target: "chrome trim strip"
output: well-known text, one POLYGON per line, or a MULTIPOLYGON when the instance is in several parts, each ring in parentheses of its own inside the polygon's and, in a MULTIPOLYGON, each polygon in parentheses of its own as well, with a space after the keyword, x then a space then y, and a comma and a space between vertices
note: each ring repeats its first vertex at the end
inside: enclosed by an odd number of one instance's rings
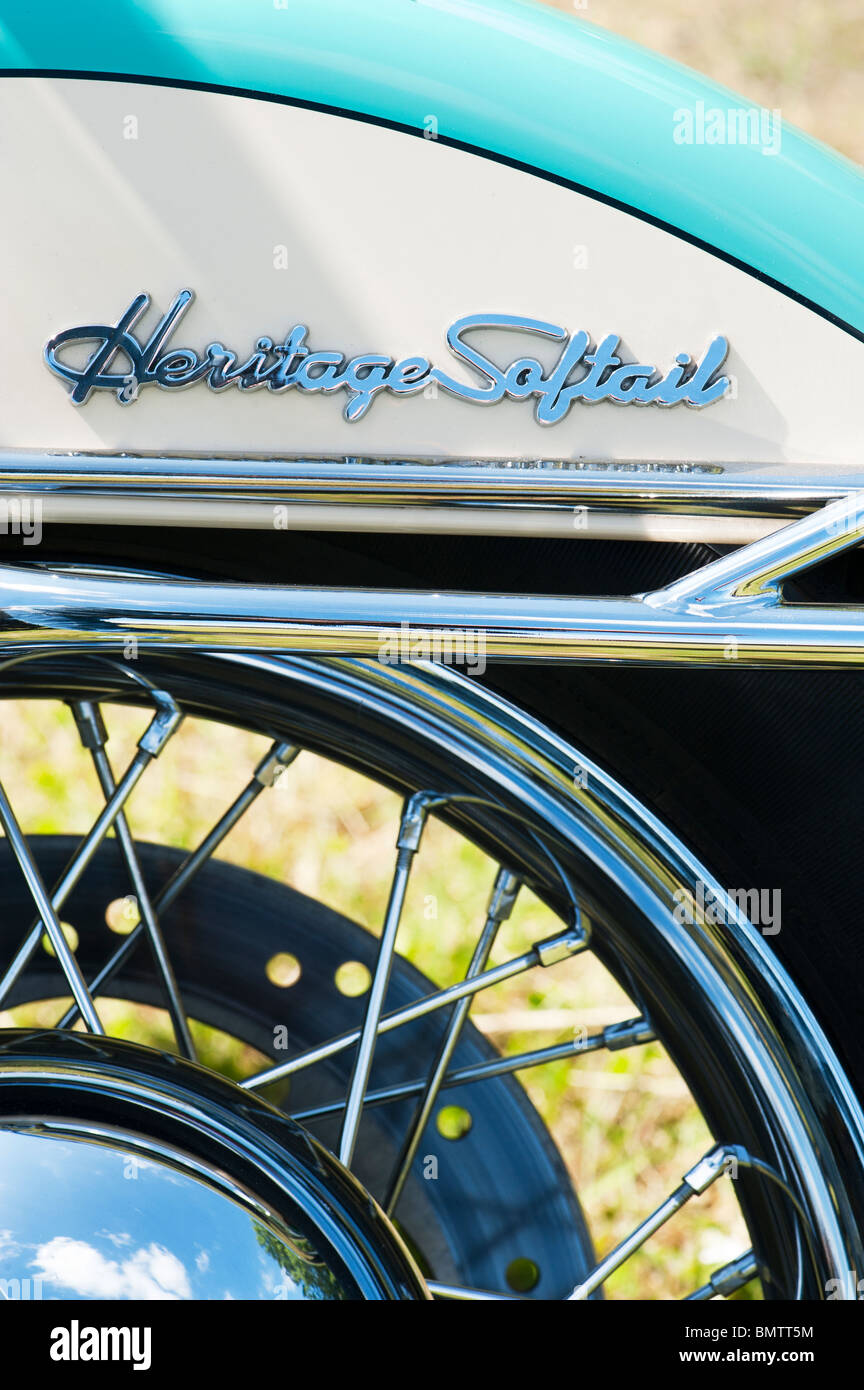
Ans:
POLYGON ((359 457, 269 459, 0 451, 0 491, 7 506, 18 498, 38 495, 53 521, 64 523, 230 526, 275 526, 279 529, 399 530, 460 533, 599 536, 605 538, 748 543, 774 529, 771 522, 792 520, 853 491, 864 490, 864 472, 713 464, 635 461, 610 463, 553 460, 364 459, 359 457), (645 516, 645 530, 633 518, 645 516), (661 524, 657 517, 678 518, 661 524))
MULTIPOLYGON (((62 492, 37 493, 41 524, 210 528, 215 529, 420 534, 594 539, 741 545, 770 534, 783 525, 783 521, 757 517, 672 514, 599 510, 583 506, 534 508, 502 506, 338 505, 301 502, 297 504, 209 495, 201 497, 62 492)), ((14 519, 22 498, 21 493, 0 492, 0 514, 14 519)))
POLYGON ((768 607, 739 601, 720 610, 684 611, 655 607, 640 599, 567 599, 363 590, 297 589, 91 577, 84 573, 54 573, 5 568, 0 579, 0 607, 5 615, 0 640, 7 652, 61 642, 72 648, 106 646, 112 649, 196 646, 215 651, 277 651, 374 657, 400 664, 413 661, 417 648, 446 662, 469 646, 491 661, 723 666, 730 662, 752 667, 827 668, 864 661, 864 614, 854 609, 768 607))
POLYGON ((784 578, 858 543, 864 535, 864 502, 853 494, 660 590, 635 597, 606 599, 527 595, 444 593, 217 584, 78 569, 0 567, 0 644, 12 650, 43 644, 173 647, 193 645, 217 651, 268 650, 374 657, 387 664, 405 664, 429 654, 446 663, 470 654, 494 660, 599 663, 723 665, 733 661, 745 666, 830 668, 864 661, 864 608, 785 604, 779 587, 784 578))

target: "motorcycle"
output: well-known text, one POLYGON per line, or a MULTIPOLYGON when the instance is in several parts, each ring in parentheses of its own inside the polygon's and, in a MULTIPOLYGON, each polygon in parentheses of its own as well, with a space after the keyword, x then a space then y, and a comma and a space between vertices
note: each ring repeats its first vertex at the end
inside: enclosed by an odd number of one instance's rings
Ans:
POLYGON ((859 843, 862 488, 858 378, 864 368, 864 177, 840 157, 698 76, 576 20, 513 0, 242 5, 238 0, 1 6, 4 330, 0 351, 0 665, 3 700, 66 702, 102 792, 102 809, 84 836, 28 829, 0 784, 4 912, 0 924, 0 1008, 66 997, 55 1026, 0 1031, 0 1170, 13 1202, 0 1221, 15 1249, 38 1249, 38 1277, 67 1297, 280 1297, 294 1299, 594 1300, 645 1244, 730 1182, 748 1235, 689 1292, 694 1301, 758 1290, 764 1299, 855 1299, 864 1262, 864 1136, 859 843), (658 1205, 640 1208, 638 1164, 629 1177, 632 1229, 599 1255, 573 1177, 521 1083, 534 1068, 655 1045, 666 1049, 711 1138, 658 1205), (377 936, 317 899, 216 856, 226 837, 304 749, 359 772, 403 798, 387 907, 377 936), (189 715, 269 740, 241 789, 197 845, 151 844, 133 832, 129 800, 189 715), (498 865, 484 922, 455 982, 432 981, 396 950, 416 860, 431 820, 442 821, 498 865), (590 954, 629 998, 626 1016, 553 1044, 500 1053, 468 1015, 478 995, 533 970, 541 995, 590 954), (174 1052, 110 1037, 101 1002, 115 997, 166 1010, 174 1052), (220 1029, 261 1055, 261 1066, 238 1082, 200 1065, 193 1022, 220 1029), (556 928, 515 953, 501 952, 499 932, 527 891, 556 915, 556 928), (115 705, 139 710, 147 723, 122 771, 109 756, 106 718, 115 705), (289 1001, 267 964, 286 952, 298 966, 289 1001), (360 994, 333 987, 344 961, 366 970, 360 994), (119 940, 105 910, 131 899, 134 922, 119 940))

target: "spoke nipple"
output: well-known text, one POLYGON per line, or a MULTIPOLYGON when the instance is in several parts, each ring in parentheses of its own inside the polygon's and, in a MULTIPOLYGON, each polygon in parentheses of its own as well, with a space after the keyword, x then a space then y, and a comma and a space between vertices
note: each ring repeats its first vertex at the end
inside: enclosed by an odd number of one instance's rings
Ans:
POLYGON ((156 706, 156 713, 138 743, 139 749, 151 757, 158 756, 165 744, 182 722, 183 715, 172 696, 165 691, 153 690, 150 695, 156 706))
POLYGON ((517 876, 502 867, 497 874, 491 893, 486 917, 498 923, 510 918, 521 884, 517 876))
POLYGON ((76 700, 68 702, 77 727, 82 746, 89 751, 102 749, 107 741, 107 730, 98 705, 88 700, 76 700))
POLYGON ((726 1146, 720 1145, 709 1152, 690 1170, 683 1176, 683 1181, 696 1195, 700 1195, 718 1178, 724 1173, 729 1153, 726 1146))
POLYGON ((587 936, 579 920, 576 925, 534 944, 533 951, 538 963, 545 967, 553 965, 576 954, 586 948, 588 943, 587 936))
POLYGON ((422 791, 414 794, 406 801, 396 843, 398 849, 414 852, 419 848, 420 841, 430 807, 438 802, 440 798, 437 794, 429 791, 422 791))
POLYGON ((632 1047, 653 1041, 655 1037, 654 1031, 647 1019, 641 1017, 606 1026, 603 1031, 603 1045, 609 1052, 632 1047))
POLYGON ((254 770, 253 778, 264 787, 272 787, 287 767, 291 764, 301 751, 298 746, 285 742, 275 743, 254 770))

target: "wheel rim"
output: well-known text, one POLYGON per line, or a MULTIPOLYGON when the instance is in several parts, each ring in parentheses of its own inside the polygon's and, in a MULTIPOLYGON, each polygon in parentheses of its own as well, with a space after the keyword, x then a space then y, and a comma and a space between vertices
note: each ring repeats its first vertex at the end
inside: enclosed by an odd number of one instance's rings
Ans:
MULTIPOLYGON (((743 1146, 782 1174, 794 1198, 761 1175, 743 1175, 738 1196, 756 1240, 766 1294, 786 1297, 802 1231, 812 1242, 812 1257, 803 1252, 800 1293, 823 1297, 827 1279, 842 1278, 858 1259, 862 1130, 860 1110, 827 1042, 800 995, 743 915, 676 838, 608 776, 534 721, 452 673, 433 668, 394 669, 351 661, 181 656, 148 663, 147 673, 191 711, 213 717, 231 710, 233 722, 298 742, 348 763, 405 792, 421 789, 478 800, 448 801, 438 813, 507 863, 561 914, 572 908, 564 883, 575 885, 584 917, 592 925, 592 948, 650 1009, 651 1023, 671 1053, 718 1139, 743 1146), (724 921, 675 921, 676 893, 697 891, 700 884, 724 905, 724 921), (836 1157, 844 1145, 856 1154, 840 1176, 836 1157), (795 1217, 795 1200, 806 1214, 806 1226, 795 1217), (585 775, 574 787, 574 769, 585 775)), ((105 665, 59 663, 53 657, 8 671, 9 694, 75 694, 129 699, 128 677, 105 665)))

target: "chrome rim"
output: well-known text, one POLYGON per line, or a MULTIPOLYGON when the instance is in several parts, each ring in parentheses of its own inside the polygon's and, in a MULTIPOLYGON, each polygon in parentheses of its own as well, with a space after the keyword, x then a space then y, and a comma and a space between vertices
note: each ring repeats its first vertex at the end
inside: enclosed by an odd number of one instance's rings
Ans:
MULTIPOLYGON (((346 660, 179 654, 125 663, 83 653, 70 660, 69 647, 6 664, 4 695, 61 697, 76 705, 79 732, 99 775, 106 805, 67 876, 72 881, 113 825, 143 920, 119 951, 146 936, 180 1053, 195 1055, 183 1000, 172 965, 170 934, 160 925, 167 885, 148 899, 132 837, 124 831, 123 807, 185 711, 268 733, 275 742, 246 791, 172 879, 178 896, 235 821, 301 745, 362 770, 406 796, 390 897, 362 1022, 345 1037, 276 1061, 242 1084, 256 1093, 338 1054, 351 1064, 346 1093, 335 1106, 341 1118, 336 1155, 350 1169, 362 1115, 395 1099, 372 1071, 378 1040, 421 1015, 442 1019, 436 1055, 397 1098, 417 1105, 382 1199, 393 1215, 436 1100, 455 1084, 475 1083, 549 1060, 549 1048, 506 1062, 479 1062, 480 1074, 459 1076, 452 1057, 471 999, 503 977, 530 969, 547 970, 590 949, 635 1000, 631 1024, 607 1028, 588 1041, 591 1048, 637 1045, 653 1032, 672 1055, 717 1141, 652 1214, 635 1219, 631 1235, 595 1262, 583 1241, 570 1284, 551 1296, 589 1298, 644 1241, 710 1186, 738 1172, 736 1192, 754 1243, 692 1296, 732 1292, 758 1274, 766 1297, 824 1297, 832 1278, 843 1297, 848 1269, 858 1267, 864 1122, 854 1094, 807 1003, 737 906, 674 835, 601 769, 533 720, 452 672, 432 666, 397 668, 346 660), (406 887, 425 822, 433 812, 496 856, 502 870, 464 982, 392 1016, 386 993, 406 887), (488 966, 489 947, 519 882, 529 885, 562 919, 561 929, 503 967, 488 966), (127 770, 115 780, 100 735, 99 702, 149 704, 154 716, 127 770)), ((65 939, 59 916, 69 881, 46 890, 8 797, 0 794, 0 819, 34 904, 34 923, 0 980, 0 1006, 20 987, 45 932, 76 1004, 59 1021, 66 1029, 80 1014, 92 1033, 101 1030, 98 1003, 111 971, 86 979, 65 939)), ((432 1272, 428 1286, 442 1297, 508 1296, 502 1288, 465 1289, 432 1272)), ((561 1044, 552 1053, 575 1058, 582 1047, 561 1044)), ((309 1106, 296 1118, 313 1121, 309 1106)))

